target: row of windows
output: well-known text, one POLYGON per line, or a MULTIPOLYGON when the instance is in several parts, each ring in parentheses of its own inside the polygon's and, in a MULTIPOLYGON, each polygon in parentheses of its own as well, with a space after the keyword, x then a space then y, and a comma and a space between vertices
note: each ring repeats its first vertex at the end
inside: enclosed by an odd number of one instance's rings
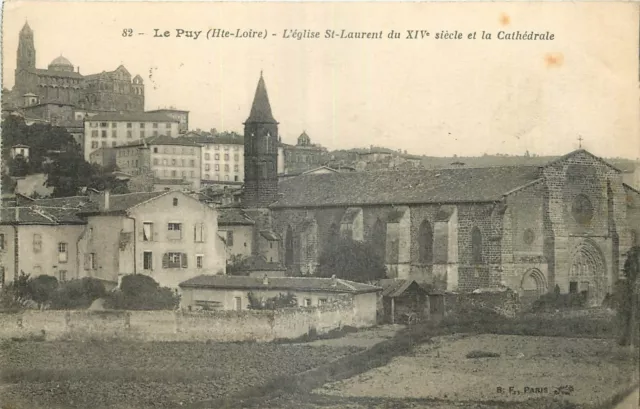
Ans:
POLYGON ((161 149, 157 147, 153 147, 153 153, 176 154, 195 155, 196 153, 196 149, 192 147, 191 148, 181 147, 183 148, 175 147, 175 146, 170 148, 165 146, 165 147, 161 149))
MULTIPOLYGON (((205 144, 205 150, 210 150, 210 149, 212 145, 214 150, 219 150, 220 146, 219 144, 212 144, 214 145, 209 144, 205 144)), ((234 151, 239 151, 241 145, 234 145, 233 148, 234 151)), ((227 151, 229 150, 229 146, 227 145, 223 145, 223 150, 227 151)))
MULTIPOLYGON (((98 128, 96 127, 104 128, 108 128, 110 124, 113 129, 117 127, 117 122, 112 122, 109 124, 108 122, 90 122, 90 128, 98 128)), ((159 129, 159 124, 155 121, 152 125, 152 129, 159 129)), ((139 122, 139 129, 145 129, 145 122, 139 122)), ((132 122, 127 122, 126 127, 130 129, 134 127, 132 122)), ((170 129, 172 124, 170 123, 164 123, 164 127, 167 129, 170 129)))
MULTIPOLYGON (((204 158, 205 161, 207 161, 211 159, 211 157, 209 153, 205 153, 204 158)), ((241 159, 240 158, 239 154, 234 154, 233 158, 235 161, 239 161, 241 159)), ((224 157, 224 161, 229 161, 230 159, 230 155, 228 154, 224 154, 223 159, 224 157)), ((214 160, 220 160, 220 154, 216 154, 218 153, 214 154, 214 160)))
MULTIPOLYGON (((183 223, 172 222, 167 224, 166 237, 170 240, 182 240, 183 236, 183 223)), ((157 233, 154 229, 154 223, 150 222, 143 222, 142 229, 142 241, 149 242, 157 241, 157 233)), ((197 243, 204 243, 206 239, 206 228, 204 223, 199 223, 193 226, 193 240, 197 243)))
MULTIPOLYGON (((222 180, 220 178, 221 176, 217 174, 214 175, 212 179, 210 173, 209 175, 208 173, 204 175, 204 180, 212 180, 218 181, 222 180)), ((231 181, 231 180, 229 175, 224 175, 224 180, 227 181, 231 181)), ((234 177, 233 175, 233 181, 239 181, 239 176, 235 175, 234 177)))
MULTIPOLYGON (((97 138, 100 136, 103 138, 107 138, 107 130, 102 130, 99 134, 99 130, 92 130, 91 137, 93 138, 97 138)), ((112 130, 111 135, 112 138, 118 138, 119 136, 117 130, 112 130)), ((126 136, 129 140, 133 138, 133 132, 129 130, 126 132, 126 136)), ((145 138, 146 136, 145 132, 146 131, 143 130, 139 131, 139 138, 145 138)), ((162 133, 171 138, 171 131, 167 131, 162 133)), ((156 137, 159 135, 158 131, 153 131, 152 136, 156 137)))
MULTIPOLYGON (((227 164, 225 164, 223 168, 225 172, 229 172, 230 170, 230 166, 227 164)), ((211 170, 211 166, 209 164, 205 164, 205 171, 209 171, 211 170)), ((220 169, 220 165, 216 164, 214 166, 214 170, 217 171, 221 170, 220 169)), ((234 165, 234 172, 239 172, 239 165, 234 165)))
MULTIPOLYGON (((161 162, 158 158, 154 158, 153 161, 153 165, 173 166, 177 166, 186 167, 187 163, 185 159, 164 159, 163 158, 161 162)), ((191 159, 188 163, 190 168, 191 167, 195 167, 196 166, 195 161, 196 160, 191 159)))
MULTIPOLYGON (((176 252, 163 253, 162 260, 162 269, 177 268, 188 268, 189 263, 188 261, 189 257, 186 253, 176 252)), ((153 252, 149 251, 143 251, 143 270, 154 270, 154 261, 153 252)), ((204 254, 195 254, 195 268, 202 269, 204 265, 204 254)))
POLYGON ((192 178, 196 177, 195 171, 189 171, 188 175, 186 171, 181 171, 179 174, 178 171, 174 170, 169 171, 168 169, 165 169, 161 171, 159 170, 155 170, 154 173, 156 177, 162 177, 160 176, 176 178, 180 175, 180 177, 184 178, 188 176, 192 178))

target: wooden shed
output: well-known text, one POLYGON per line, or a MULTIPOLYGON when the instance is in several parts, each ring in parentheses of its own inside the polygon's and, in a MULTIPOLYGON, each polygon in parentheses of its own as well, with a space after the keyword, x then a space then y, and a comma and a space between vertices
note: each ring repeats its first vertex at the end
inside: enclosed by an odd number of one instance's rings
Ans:
POLYGON ((415 280, 399 279, 386 279, 380 281, 378 285, 383 288, 382 295, 382 305, 383 321, 386 323, 404 323, 409 315, 420 320, 429 316, 428 305, 428 292, 418 284, 415 280))

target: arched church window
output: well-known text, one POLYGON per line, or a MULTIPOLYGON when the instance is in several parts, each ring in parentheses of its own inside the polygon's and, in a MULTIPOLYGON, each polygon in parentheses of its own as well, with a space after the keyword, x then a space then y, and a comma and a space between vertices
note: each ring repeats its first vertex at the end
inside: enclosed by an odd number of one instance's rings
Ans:
POLYGON ((594 214, 594 210, 593 206, 591 202, 587 196, 583 194, 578 194, 574 199, 572 206, 572 214, 575 220, 580 224, 588 224, 592 219, 594 214))
POLYGON ((376 252, 386 259, 386 224, 379 218, 374 225, 371 234, 371 242, 373 247, 376 252))
POLYGON ((472 258, 473 264, 478 264, 482 263, 482 234, 479 228, 477 226, 472 229, 471 234, 472 258))
POLYGON ((291 227, 292 226, 288 226, 285 235, 285 264, 288 268, 293 265, 293 231, 291 227))
POLYGON ((535 234, 532 229, 528 228, 526 228, 523 233, 523 242, 527 245, 532 245, 535 239, 535 234))
POLYGON ((422 222, 419 228, 418 240, 419 246, 419 260, 421 263, 430 264, 433 262, 433 231, 431 226, 429 222, 426 220, 422 222))
POLYGON ((631 231, 630 229, 630 234, 631 246, 634 247, 639 245, 638 241, 639 239, 639 235, 637 230, 633 229, 631 231))

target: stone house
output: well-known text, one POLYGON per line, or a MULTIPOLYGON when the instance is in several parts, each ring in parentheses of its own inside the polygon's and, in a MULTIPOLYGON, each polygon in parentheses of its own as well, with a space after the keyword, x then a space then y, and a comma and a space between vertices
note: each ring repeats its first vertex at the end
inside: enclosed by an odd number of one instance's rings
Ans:
POLYGON ((41 275, 51 275, 62 281, 80 277, 77 267, 78 257, 77 243, 84 229, 85 221, 77 216, 75 212, 79 209, 80 201, 75 198, 33 200, 19 195, 19 199, 14 203, 4 203, 0 213, 0 285, 3 286, 15 280, 21 272, 29 274, 33 277, 41 275))
POLYGON ((381 289, 375 286, 333 278, 291 277, 258 277, 236 276, 218 276, 202 275, 180 283, 180 287, 182 296, 181 301, 183 308, 207 307, 215 309, 228 310, 245 310, 249 308, 249 301, 248 294, 251 292, 259 298, 265 299, 288 293, 295 294, 299 307, 312 307, 322 305, 333 300, 346 297, 352 299, 357 314, 362 320, 375 324, 377 296, 381 289))
POLYGON ((86 228, 78 244, 82 275, 100 278, 117 282, 119 276, 129 274, 147 274, 161 285, 174 288, 181 282, 201 274, 226 274, 226 255, 224 243, 217 234, 217 211, 196 199, 179 191, 136 193, 119 195, 101 194, 99 203, 78 213, 87 220, 86 228))

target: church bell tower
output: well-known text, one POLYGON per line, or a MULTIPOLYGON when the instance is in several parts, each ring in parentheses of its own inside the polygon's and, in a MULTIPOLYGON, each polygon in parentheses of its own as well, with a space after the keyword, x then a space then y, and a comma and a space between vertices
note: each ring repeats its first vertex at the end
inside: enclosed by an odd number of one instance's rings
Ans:
POLYGON ((243 198, 243 207, 250 208, 264 208, 277 200, 278 196, 277 190, 278 186, 277 163, 279 137, 278 132, 278 123, 273 117, 264 79, 261 73, 255 94, 250 114, 244 125, 244 166, 245 174, 243 198))
POLYGON ((25 24, 21 30, 19 36, 19 41, 17 53, 17 67, 16 72, 26 69, 27 70, 35 69, 36 65, 36 52, 34 44, 34 37, 33 32, 27 21, 25 24))

